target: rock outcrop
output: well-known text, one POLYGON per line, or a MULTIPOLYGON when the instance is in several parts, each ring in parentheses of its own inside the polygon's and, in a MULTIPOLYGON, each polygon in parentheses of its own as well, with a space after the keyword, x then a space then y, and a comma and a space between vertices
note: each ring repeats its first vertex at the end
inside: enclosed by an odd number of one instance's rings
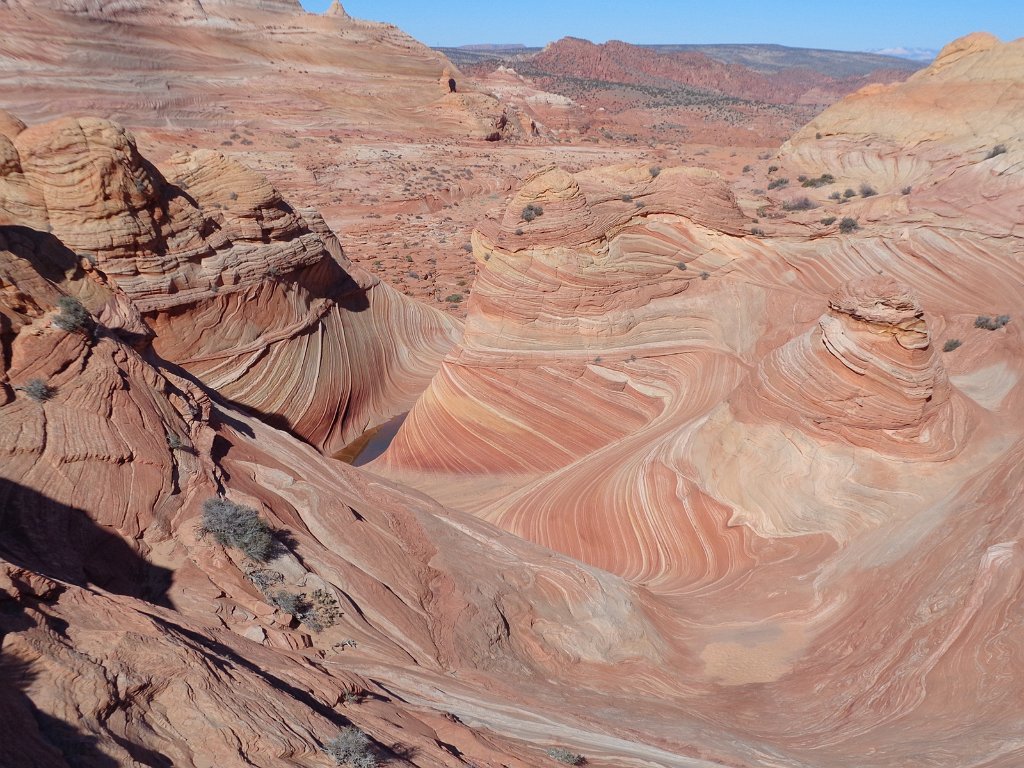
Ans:
POLYGON ((176 155, 165 164, 169 179, 139 155, 132 137, 121 127, 104 119, 65 119, 20 131, 7 155, 3 183, 13 191, 0 202, 7 223, 48 230, 68 255, 68 264, 80 261, 101 284, 125 296, 155 333, 154 349, 163 359, 177 364, 232 401, 260 413, 327 452, 338 450, 369 427, 409 408, 460 331, 455 321, 406 299, 347 261, 335 236, 314 211, 297 211, 261 176, 212 150, 176 155))
POLYGON ((871 179, 880 167, 918 173, 912 190, 884 188, 839 205, 860 227, 784 237, 752 237, 725 185, 704 172, 621 168, 572 174, 552 168, 527 182, 506 212, 480 225, 473 242, 480 273, 470 300, 466 333, 373 469, 527 538, 617 574, 650 591, 666 634, 688 661, 685 686, 703 693, 700 716, 737 734, 734 755, 759 740, 781 750, 786 765, 1013 764, 1020 721, 1003 713, 1022 692, 1009 670, 1013 651, 990 653, 1008 642, 1019 613, 1021 545, 1018 451, 1023 411, 1016 312, 1021 300, 1020 161, 1009 119, 970 146, 1004 140, 1004 153, 952 163, 959 127, 944 134, 938 100, 924 116, 935 139, 916 141, 922 122, 896 120, 880 106, 889 102, 908 112, 923 95, 976 90, 957 115, 989 120, 980 104, 999 103, 995 116, 1016 114, 1024 99, 1005 78, 1021 47, 981 41, 957 44, 904 85, 862 91, 828 111, 781 151, 792 175, 835 169, 836 185, 871 179), (841 129, 845 116, 872 125, 891 125, 893 153, 841 129), (822 165, 805 165, 812 143, 822 165))

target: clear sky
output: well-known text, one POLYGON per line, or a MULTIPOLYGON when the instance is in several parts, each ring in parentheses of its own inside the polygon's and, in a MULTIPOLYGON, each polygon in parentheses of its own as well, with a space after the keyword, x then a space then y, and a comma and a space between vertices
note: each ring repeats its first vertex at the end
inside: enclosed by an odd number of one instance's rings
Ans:
MULTIPOLYGON (((474 43, 520 43, 538 46, 569 35, 602 42, 612 38, 634 43, 766 43, 845 50, 871 50, 898 47, 936 49, 967 32, 985 30, 1007 40, 1024 36, 1024 0, 784 0, 703 0, 498 0, 340 0, 348 12, 354 17, 391 22, 428 45, 460 45, 474 43)), ((330 0, 300 0, 309 11, 321 12, 330 4, 330 0)))

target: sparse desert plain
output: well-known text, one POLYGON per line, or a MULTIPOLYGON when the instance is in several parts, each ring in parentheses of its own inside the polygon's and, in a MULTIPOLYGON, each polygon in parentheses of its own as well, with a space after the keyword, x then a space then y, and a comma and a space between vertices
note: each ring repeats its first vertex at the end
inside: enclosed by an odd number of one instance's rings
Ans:
POLYGON ((0 767, 219 766, 738 768, 1013 768, 1024 764, 1024 391, 1020 388, 1024 307, 1024 43, 973 32, 948 43, 931 62, 777 46, 640 46, 563 38, 543 48, 483 46, 432 50, 392 25, 353 19, 337 1, 323 14, 306 13, 296 0, 0 0, 0 656, 0 767))

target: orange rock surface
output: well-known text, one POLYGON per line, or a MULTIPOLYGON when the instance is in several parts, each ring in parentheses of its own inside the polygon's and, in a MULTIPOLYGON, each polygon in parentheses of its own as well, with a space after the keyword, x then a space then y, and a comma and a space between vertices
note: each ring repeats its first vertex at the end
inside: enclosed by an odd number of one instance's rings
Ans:
MULTIPOLYGON (((0 113, 0 765, 325 766, 324 745, 346 725, 361 728, 382 764, 515 767, 553 765, 548 749, 566 748, 599 768, 1015 767, 1022 761, 1022 500, 1021 287, 1024 283, 1019 79, 1024 45, 974 36, 950 45, 934 65, 900 86, 869 87, 827 111, 778 152, 778 174, 823 178, 798 208, 786 184, 761 195, 712 171, 651 161, 552 148, 522 184, 479 185, 502 204, 469 237, 476 271, 465 325, 403 296, 350 260, 325 220, 249 167, 208 146, 148 159, 133 134, 104 116, 43 121, 60 67, 19 87, 28 122, 0 113), (253 508, 276 534, 273 552, 261 561, 203 531, 203 503, 216 497, 253 508), (357 435, 412 406, 389 450, 364 470, 330 458, 357 435), (949 91, 965 97, 954 116, 987 121, 984 136, 942 125, 949 91), (878 188, 846 197, 831 193, 863 184, 878 188)), ((155 50, 206 64, 206 85, 265 72, 266 58, 346 69, 346 82, 367 84, 355 97, 295 91, 274 107, 293 75, 269 82, 249 108, 298 122, 325 100, 355 116, 472 125, 487 95, 443 93, 443 61, 391 28, 351 21, 339 5, 323 18, 299 14, 290 0, 174 2, 162 10, 174 35, 157 32, 152 2, 54 0, 43 6, 7 0, 5 50, 25 56, 24 40, 49 41, 55 62, 86 40, 137 62, 97 77, 133 109, 208 122, 212 100, 177 91, 167 74, 124 85, 155 50), (318 63, 306 44, 325 31, 340 35, 339 63, 318 63), (243 62, 225 73, 225 50, 243 62)), ((382 144, 352 150, 367 164, 382 159, 382 144)), ((242 110, 244 90, 224 86, 227 106, 242 110)))
POLYGON ((836 176, 806 190, 817 210, 790 213, 775 237, 755 236, 726 183, 707 171, 615 167, 571 175, 553 168, 527 181, 503 215, 482 223, 473 238, 480 273, 471 296, 465 334, 384 455, 368 467, 531 540, 612 572, 650 590, 664 634, 689 661, 664 677, 665 687, 700 691, 700 717, 738 735, 776 745, 778 765, 1015 765, 1022 725, 1010 711, 1023 690, 1012 668, 1021 592, 1018 453, 1024 421, 1016 360, 1020 354, 1022 177, 1016 115, 1024 101, 1015 88, 1024 45, 974 37, 949 46, 933 66, 902 85, 867 88, 823 113, 779 152, 781 173, 836 176), (973 94, 958 114, 989 122, 986 136, 942 130, 946 89, 973 94), (849 232, 814 224, 832 210, 860 226, 849 232), (829 194, 862 182, 879 188, 836 203, 829 194), (1009 316, 991 330, 975 318, 1009 316), (980 149, 995 144, 1006 150, 987 158, 980 149), (526 205, 544 212, 526 221, 526 205))

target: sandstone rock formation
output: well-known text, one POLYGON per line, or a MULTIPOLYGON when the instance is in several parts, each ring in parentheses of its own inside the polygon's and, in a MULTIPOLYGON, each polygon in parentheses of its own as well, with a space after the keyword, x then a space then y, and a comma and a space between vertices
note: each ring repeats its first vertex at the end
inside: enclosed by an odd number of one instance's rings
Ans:
POLYGON ((880 189, 834 206, 860 228, 754 238, 724 183, 707 172, 620 168, 572 174, 552 168, 527 182, 504 214, 482 223, 473 239, 479 269, 463 337, 384 455, 368 467, 529 539, 622 576, 650 591, 664 634, 687 661, 675 684, 700 692, 700 717, 730 732, 737 756, 751 743, 774 744, 778 765, 1014 765, 1022 723, 1005 712, 1022 692, 1009 645, 1021 595, 1018 461, 1022 418, 1016 316, 1021 300, 1021 164, 1011 125, 1024 100, 1010 81, 1023 48, 981 39, 953 44, 932 66, 903 85, 867 89, 827 111, 779 153, 789 174, 836 174, 809 193, 826 206, 835 187, 872 180, 880 189), (942 133, 941 92, 969 93, 970 120, 997 118, 985 137, 942 133), (969 143, 972 148, 1001 141, 1006 151, 989 157, 956 157, 969 143), (898 104, 897 114, 923 108, 920 119, 896 120, 881 104, 898 104), (911 174, 913 190, 892 189, 911 174), (1009 322, 975 320, 1008 314, 1009 322))
POLYGON ((172 157, 165 166, 169 179, 139 155, 132 137, 121 127, 104 119, 65 119, 19 131, 8 154, 6 181, 15 191, 0 204, 6 223, 48 230, 71 264, 81 260, 98 283, 125 296, 155 333, 154 350, 237 404, 251 408, 327 452, 336 451, 370 427, 409 407, 461 330, 454 321, 406 299, 347 261, 336 238, 315 212, 294 210, 263 177, 215 152, 202 150, 172 157))
MULTIPOLYGON (((147 162, 130 133, 107 119, 69 118, 30 127, 0 112, 0 744, 23 765, 325 765, 322 745, 349 723, 368 733, 381 759, 421 766, 547 766, 551 747, 581 753, 595 767, 1013 767, 1021 761, 1022 463, 1020 149, 1006 126, 983 139, 1007 145, 989 158, 956 159, 963 136, 915 146, 913 129, 881 149, 847 143, 841 104, 781 151, 782 169, 836 177, 807 193, 859 225, 816 230, 796 213, 784 237, 755 235, 729 184, 710 170, 627 164, 573 173, 554 164, 534 174, 471 237, 478 272, 465 328, 405 299, 345 259, 341 244, 315 212, 289 204, 269 181, 216 151, 198 150, 147 162), (215 497, 252 508, 277 534, 266 563, 203 533, 203 503, 215 497), (361 471, 324 455, 416 400, 387 454, 361 471), (914 185, 830 204, 830 186, 905 181, 914 185)), ((929 77, 1015 116, 1017 91, 1004 83, 1021 45, 961 42, 907 85, 851 96, 868 106, 912 96, 939 112, 929 77)), ((293 22, 286 3, 250 2, 219 18, 240 26, 271 17, 298 40, 324 17, 293 22)))

